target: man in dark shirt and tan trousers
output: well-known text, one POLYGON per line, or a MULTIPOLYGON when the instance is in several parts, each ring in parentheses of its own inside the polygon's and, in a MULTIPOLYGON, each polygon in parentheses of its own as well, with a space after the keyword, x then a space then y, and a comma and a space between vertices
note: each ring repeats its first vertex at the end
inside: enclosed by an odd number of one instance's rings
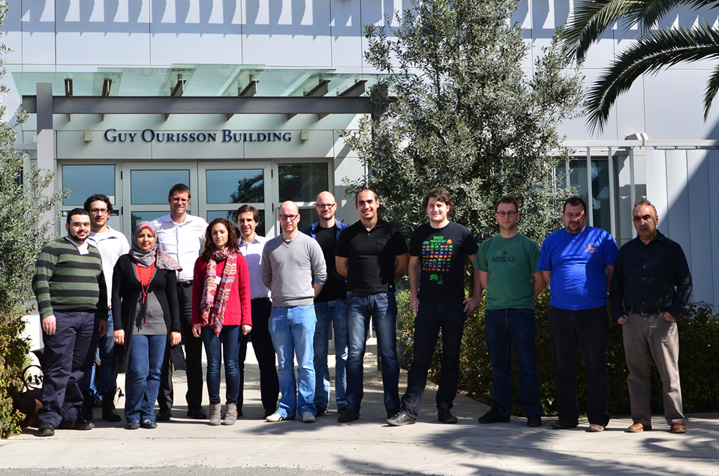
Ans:
POLYGON ((650 379, 651 364, 653 359, 659 372, 663 388, 665 418, 672 433, 686 433, 683 410, 678 362, 679 343, 676 319, 689 303, 692 291, 692 280, 685 256, 679 244, 667 238, 656 229, 659 219, 655 207, 647 200, 638 200, 633 209, 633 220, 638 236, 621 247, 617 256, 611 284, 609 301, 613 316, 623 328, 623 340, 627 365, 630 373, 628 380, 633 423, 627 431, 633 433, 651 430, 650 379))

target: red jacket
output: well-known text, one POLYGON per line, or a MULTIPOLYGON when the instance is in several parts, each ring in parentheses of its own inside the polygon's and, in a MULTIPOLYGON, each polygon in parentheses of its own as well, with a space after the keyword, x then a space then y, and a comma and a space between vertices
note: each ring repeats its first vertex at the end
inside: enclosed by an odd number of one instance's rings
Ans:
MULTIPOLYGON (((247 263, 244 257, 239 253, 237 253, 237 275, 234 281, 229 299, 227 303, 224 318, 224 325, 252 325, 251 312, 251 300, 249 275, 247 263)), ((192 314, 191 325, 200 324, 201 315, 200 310, 200 305, 207 271, 208 261, 201 257, 196 260, 194 268, 193 287, 192 314)), ((220 277, 224 269, 225 261, 217 262, 216 273, 220 277)))

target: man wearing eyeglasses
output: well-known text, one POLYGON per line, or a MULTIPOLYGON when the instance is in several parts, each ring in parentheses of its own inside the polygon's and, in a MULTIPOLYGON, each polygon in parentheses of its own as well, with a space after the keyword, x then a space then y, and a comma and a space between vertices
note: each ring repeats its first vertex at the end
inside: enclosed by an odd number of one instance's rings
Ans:
POLYGON ((556 363, 555 374, 558 408, 558 420, 552 423, 553 429, 570 429, 578 426, 579 411, 577 401, 577 369, 578 347, 581 347, 587 369, 587 413, 589 421, 588 432, 600 432, 604 430, 609 420, 608 408, 609 388, 606 354, 609 332, 609 319, 607 313, 607 294, 618 248, 612 236, 604 230, 587 225, 587 203, 580 197, 571 197, 565 201, 562 219, 566 227, 550 234, 542 244, 538 269, 542 271, 544 279, 550 286, 551 294, 548 323, 556 363))
POLYGON ((653 359, 662 380, 664 402, 664 415, 672 433, 686 433, 678 362, 679 342, 676 318, 682 313, 689 303, 692 291, 692 280, 686 258, 680 245, 666 237, 656 229, 659 219, 655 207, 646 199, 636 202, 633 211, 633 222, 638 236, 622 246, 617 256, 610 291, 610 306, 614 317, 622 327, 625 355, 629 372, 628 383, 633 423, 626 432, 635 433, 652 429, 650 383, 651 366, 653 359))
POLYGON ((347 389, 347 409, 338 417, 338 421, 345 423, 359 419, 361 402, 363 397, 363 360, 365 352, 366 336, 371 318, 376 330, 381 361, 384 392, 384 403, 388 419, 399 413, 401 404, 398 393, 399 365, 396 350, 396 317, 397 311, 394 280, 403 274, 407 269, 409 258, 406 242, 398 227, 379 218, 377 212, 380 206, 380 200, 372 190, 362 190, 355 196, 355 206, 360 216, 360 220, 343 231, 338 242, 336 252, 336 266, 339 274, 348 278, 348 295, 346 306, 348 333, 347 389))
POLYGON ((262 257, 262 281, 272 292, 272 309, 269 321, 269 328, 278 361, 278 374, 281 397, 277 411, 266 418, 269 423, 292 419, 299 413, 304 424, 315 422, 316 410, 314 403, 315 379, 313 342, 316 320, 313 301, 319 294, 327 277, 325 261, 319 243, 306 235, 299 232, 298 227, 300 217, 298 207, 294 202, 286 201, 281 205, 278 216, 282 234, 266 242, 262 257), (298 363, 297 383, 295 379, 294 363, 295 355, 298 363))
POLYGON ((347 327, 345 311, 346 279, 337 272, 335 262, 335 249, 340 233, 348 226, 335 218, 337 204, 334 196, 329 191, 323 191, 317 196, 315 206, 319 219, 303 232, 316 240, 322 249, 327 268, 327 280, 314 304, 317 321, 314 337, 314 364, 316 381, 314 402, 317 410, 317 416, 322 416, 327 410, 330 397, 330 376, 327 362, 328 354, 329 326, 333 324, 335 355, 335 400, 338 412, 342 414, 347 404, 345 395, 346 389, 347 327))
POLYGON ((543 410, 540 400, 540 382, 537 359, 536 338, 537 328, 533 302, 545 286, 541 271, 537 269, 540 251, 536 243, 518 232, 517 224, 520 214, 516 200, 506 195, 495 204, 495 218, 499 225, 500 233, 482 243, 475 262, 475 277, 487 291, 485 322, 486 340, 491 362, 493 387, 492 408, 477 420, 484 424, 506 422, 510 421, 512 406, 512 373, 511 350, 514 348, 520 371, 519 378, 518 399, 530 427, 538 427, 542 425, 541 417, 543 410))
MULTIPOLYGON (((157 241, 160 247, 177 261, 182 268, 177 274, 177 282, 182 331, 182 343, 184 347, 184 361, 188 387, 186 398, 188 408, 187 416, 196 419, 204 419, 208 416, 202 406, 203 379, 202 374, 202 340, 193 336, 191 324, 192 310, 192 285, 194 264, 204 245, 205 231, 208 225, 205 219, 186 213, 191 201, 191 192, 186 184, 176 184, 169 190, 168 199, 171 213, 152 221, 157 230, 157 241)), ((174 397, 172 378, 172 362, 182 363, 182 349, 178 346, 173 347, 167 346, 163 364, 160 391, 158 397, 159 412, 156 421, 170 421, 174 397)))
MULTIPOLYGON (((94 389, 102 404, 102 418, 107 421, 118 422, 122 419, 115 411, 114 399, 117 388, 117 373, 112 371, 114 342, 113 337, 114 329, 110 299, 114 265, 121 256, 128 253, 130 249, 128 241, 124 234, 111 228, 108 224, 108 220, 112 213, 113 209, 111 201, 106 195, 96 194, 89 197, 84 204, 84 209, 90 213, 90 226, 91 230, 87 242, 98 248, 102 257, 103 271, 107 288, 108 304, 108 324, 107 331, 98 341, 100 365, 95 367, 90 379, 96 381, 88 382, 88 386, 94 389)), ((91 392, 87 392, 83 409, 83 417, 88 420, 92 420, 92 410, 94 406, 94 396, 91 392)))

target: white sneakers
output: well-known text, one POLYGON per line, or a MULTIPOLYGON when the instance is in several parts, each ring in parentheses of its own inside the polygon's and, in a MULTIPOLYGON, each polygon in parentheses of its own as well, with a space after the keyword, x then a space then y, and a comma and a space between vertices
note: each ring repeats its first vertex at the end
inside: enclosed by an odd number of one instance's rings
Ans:
MULTIPOLYGON (((266 417, 266 422, 280 422, 286 419, 278 412, 276 412, 266 417)), ((316 419, 313 413, 307 411, 302 414, 302 422, 307 423, 315 423, 316 419)))
POLYGON ((283 416, 278 412, 276 412, 266 417, 266 421, 269 422, 279 422, 284 420, 283 416))

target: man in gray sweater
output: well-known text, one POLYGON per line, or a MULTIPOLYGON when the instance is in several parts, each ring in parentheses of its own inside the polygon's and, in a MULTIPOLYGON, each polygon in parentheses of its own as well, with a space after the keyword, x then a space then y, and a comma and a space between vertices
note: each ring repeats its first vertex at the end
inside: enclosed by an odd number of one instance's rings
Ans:
POLYGON ((313 341, 316 319, 313 301, 321 290, 327 275, 322 249, 315 240, 299 232, 298 227, 300 217, 297 205, 291 201, 285 201, 280 208, 278 216, 283 234, 268 241, 265 245, 262 258, 262 281, 272 292, 272 310, 269 321, 269 328, 279 365, 278 374, 281 396, 278 410, 265 419, 271 423, 294 418, 296 411, 300 414, 304 423, 311 423, 315 421, 316 409, 314 405, 315 378, 313 341), (293 362, 296 354, 298 365, 298 381, 296 386, 293 362))

